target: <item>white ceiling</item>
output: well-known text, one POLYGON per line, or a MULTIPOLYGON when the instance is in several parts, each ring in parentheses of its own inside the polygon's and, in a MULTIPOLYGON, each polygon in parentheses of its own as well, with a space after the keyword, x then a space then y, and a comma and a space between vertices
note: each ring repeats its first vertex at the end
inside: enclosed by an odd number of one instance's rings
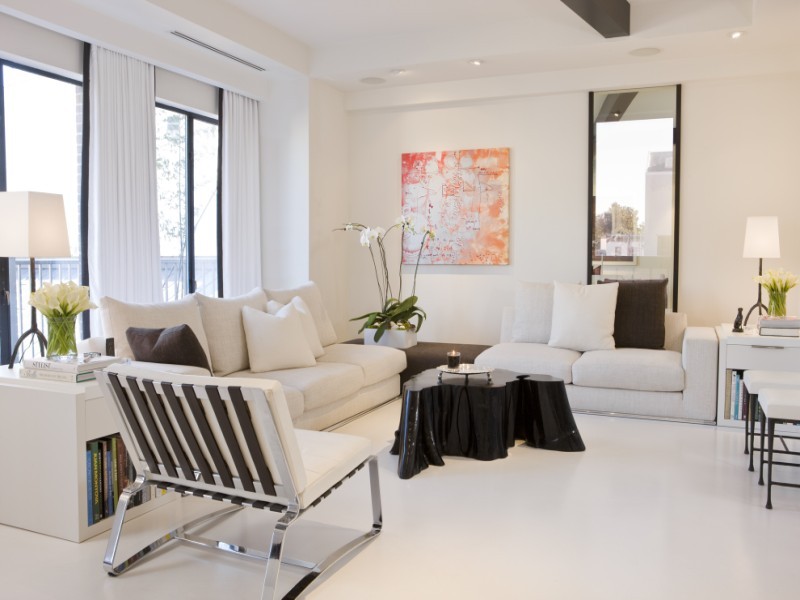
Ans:
POLYGON ((348 91, 436 82, 636 63, 691 59, 748 57, 757 54, 800 57, 800 0, 631 0, 631 37, 605 39, 558 0, 72 0, 95 11, 136 24, 152 33, 167 36, 173 28, 274 71, 283 65, 348 91), (652 56, 632 56, 631 50, 656 47, 660 52, 652 56), (735 42, 728 35, 736 29, 747 33, 735 42), (376 85, 362 83, 363 78, 379 78, 386 81, 376 85), (485 61, 479 68, 468 63, 475 58, 485 61), (287 60, 289 55, 303 59, 287 60))

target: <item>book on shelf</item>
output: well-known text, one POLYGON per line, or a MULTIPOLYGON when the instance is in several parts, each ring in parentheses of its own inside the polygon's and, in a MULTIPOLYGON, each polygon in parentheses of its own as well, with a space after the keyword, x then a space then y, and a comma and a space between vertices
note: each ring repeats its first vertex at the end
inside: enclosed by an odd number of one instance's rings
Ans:
POLYGON ((49 381, 56 381, 73 383, 77 383, 96 380, 96 376, 94 371, 79 373, 71 373, 67 372, 43 370, 30 368, 21 368, 18 375, 23 378, 35 379, 49 381))
POLYGON ((788 329, 800 329, 800 317, 794 316, 777 317, 769 316, 760 316, 758 320, 758 325, 759 329, 765 328, 788 329))
POLYGON ((50 371, 71 373, 75 374, 80 373, 85 373, 100 369, 120 361, 119 357, 102 355, 84 359, 84 355, 77 355, 76 357, 67 359, 31 358, 24 359, 22 364, 23 368, 50 371))
POLYGON ((770 327, 759 326, 759 334, 763 336, 795 337, 800 337, 800 328, 792 328, 770 327))

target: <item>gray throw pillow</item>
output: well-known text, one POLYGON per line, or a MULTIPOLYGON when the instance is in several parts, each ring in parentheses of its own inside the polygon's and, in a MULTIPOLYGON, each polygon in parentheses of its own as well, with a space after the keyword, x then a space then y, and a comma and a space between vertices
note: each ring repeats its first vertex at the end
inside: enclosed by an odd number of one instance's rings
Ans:
POLYGON ((183 324, 176 326, 158 329, 130 327, 126 330, 126 338, 134 356, 135 360, 155 363, 194 366, 211 371, 207 356, 201 344, 196 335, 189 325, 183 324))
POLYGON ((667 279, 645 280, 618 280, 606 279, 598 282, 603 283, 619 282, 616 306, 614 333, 615 346, 619 348, 623 347, 653 349, 663 349, 665 342, 665 320, 667 279))

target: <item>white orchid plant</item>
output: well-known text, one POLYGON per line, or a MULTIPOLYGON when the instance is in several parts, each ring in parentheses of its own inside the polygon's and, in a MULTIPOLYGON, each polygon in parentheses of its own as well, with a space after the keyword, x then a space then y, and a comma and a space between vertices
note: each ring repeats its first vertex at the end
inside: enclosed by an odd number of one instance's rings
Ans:
POLYGON ((427 315, 417 304, 416 281, 421 254, 427 242, 435 237, 435 231, 429 228, 418 231, 412 218, 402 214, 388 230, 381 227, 371 227, 356 222, 346 223, 339 231, 360 231, 360 244, 369 250, 373 265, 381 309, 350 319, 354 321, 365 319, 359 332, 367 328, 376 328, 374 340, 379 340, 385 331, 391 328, 418 331, 427 315), (403 300, 402 260, 397 270, 398 276, 397 295, 393 293, 392 280, 387 262, 385 241, 387 236, 394 230, 398 230, 404 235, 422 234, 413 275, 411 295, 403 300), (411 323, 412 319, 416 319, 416 324, 411 323))
POLYGON ((89 287, 81 286, 74 282, 66 282, 55 284, 45 283, 38 289, 31 294, 29 302, 33 307, 37 309, 48 319, 54 318, 75 316, 88 309, 98 308, 89 298, 89 287))

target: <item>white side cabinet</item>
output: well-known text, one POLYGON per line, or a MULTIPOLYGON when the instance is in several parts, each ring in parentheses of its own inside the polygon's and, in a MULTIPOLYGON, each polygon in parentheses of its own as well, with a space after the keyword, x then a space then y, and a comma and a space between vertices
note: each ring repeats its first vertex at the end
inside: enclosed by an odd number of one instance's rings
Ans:
MULTIPOLYGON (((0 371, 0 523, 76 542, 80 542, 108 530, 114 518, 107 518, 88 526, 86 448, 86 442, 116 433, 117 429, 107 408, 97 382, 72 384, 20 378, 17 370, 2 365, 0 371)), ((139 514, 162 504, 174 495, 169 494, 135 508, 139 514)))
POLYGON ((719 339, 719 362, 717 416, 718 425, 744 427, 744 421, 735 418, 732 398, 736 391, 730 386, 734 372, 751 369, 785 371, 800 371, 800 338, 788 337, 761 336, 754 330, 749 330, 743 333, 733 333, 731 324, 724 324, 715 328, 719 339))

